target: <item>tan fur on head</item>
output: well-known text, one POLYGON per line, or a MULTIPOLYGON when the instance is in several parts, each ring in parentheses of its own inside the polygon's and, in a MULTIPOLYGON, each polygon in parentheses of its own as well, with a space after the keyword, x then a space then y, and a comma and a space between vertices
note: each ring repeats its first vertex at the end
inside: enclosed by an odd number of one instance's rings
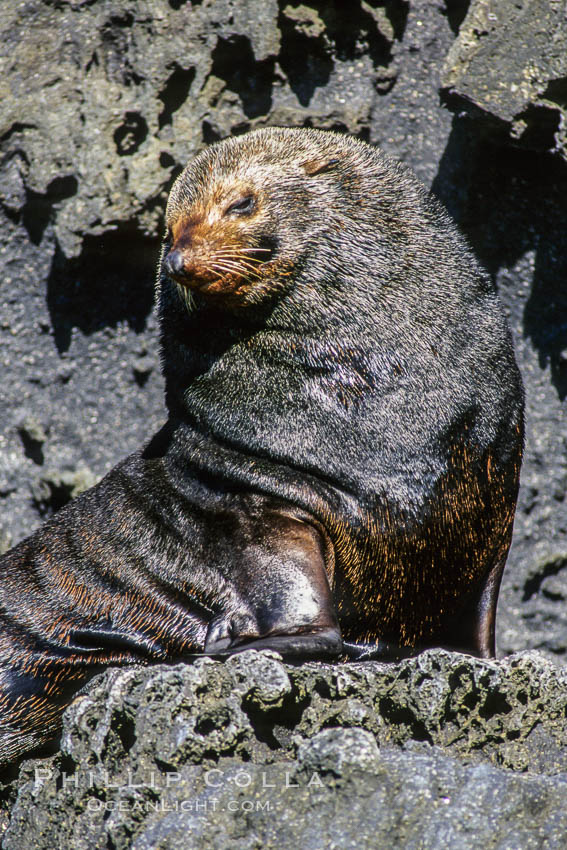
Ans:
POLYGON ((178 178, 171 192, 166 214, 169 242, 168 253, 165 259, 166 271, 180 286, 185 300, 188 290, 196 290, 226 304, 256 303, 267 294, 285 289, 286 278, 305 248, 305 227, 301 216, 315 220, 309 203, 328 194, 326 207, 331 206, 338 181, 353 182, 353 175, 362 170, 376 169, 376 156, 369 161, 368 146, 349 137, 327 131, 266 128, 212 145, 196 157, 178 178), (335 190, 325 177, 332 175, 335 190))

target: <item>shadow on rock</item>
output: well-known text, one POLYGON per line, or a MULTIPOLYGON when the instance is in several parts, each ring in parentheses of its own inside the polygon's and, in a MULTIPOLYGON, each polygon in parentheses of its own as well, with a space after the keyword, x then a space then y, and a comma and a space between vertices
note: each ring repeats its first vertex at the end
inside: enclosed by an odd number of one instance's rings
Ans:
POLYGON ((461 226, 481 260, 494 278, 500 270, 510 269, 518 259, 532 251, 534 255, 534 269, 530 295, 523 304, 522 324, 524 336, 530 339, 538 354, 540 368, 550 365, 552 381, 561 400, 567 396, 567 223, 567 165, 553 155, 494 145, 472 133, 470 121, 455 119, 450 137, 432 188, 461 226))
POLYGON ((97 237, 85 237, 83 253, 78 259, 67 260, 60 249, 56 249, 47 285, 47 302, 57 347, 59 353, 69 350, 73 328, 78 327, 85 334, 89 335, 106 327, 115 327, 123 321, 138 334, 144 329, 154 301, 154 270, 159 249, 157 240, 150 240, 135 233, 117 231, 97 237))

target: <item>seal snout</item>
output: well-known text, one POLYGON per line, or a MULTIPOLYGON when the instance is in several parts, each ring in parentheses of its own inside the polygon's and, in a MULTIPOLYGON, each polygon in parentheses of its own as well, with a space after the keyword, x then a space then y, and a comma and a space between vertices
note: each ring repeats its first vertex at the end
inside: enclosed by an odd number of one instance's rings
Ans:
POLYGON ((166 273, 171 277, 175 279, 185 276, 185 263, 183 254, 179 249, 173 248, 166 256, 164 262, 166 273))
POLYGON ((197 290, 204 294, 215 296, 227 296, 238 294, 240 289, 250 289, 263 280, 274 256, 274 244, 266 239, 251 239, 231 225, 198 221, 192 221, 190 225, 186 223, 173 229, 173 239, 170 249, 163 259, 163 271, 182 288, 197 290))
POLYGON ((183 245, 179 246, 174 245, 164 259, 164 269, 167 275, 183 288, 200 289, 219 279, 219 274, 209 266, 205 257, 200 257, 200 250, 183 245))

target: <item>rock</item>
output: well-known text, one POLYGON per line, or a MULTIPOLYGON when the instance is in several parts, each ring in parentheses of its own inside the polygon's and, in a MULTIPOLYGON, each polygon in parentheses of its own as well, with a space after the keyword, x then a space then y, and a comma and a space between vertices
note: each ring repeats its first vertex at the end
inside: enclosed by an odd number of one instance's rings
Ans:
POLYGON ((3 156, 0 174, 0 200, 11 214, 23 211, 33 241, 40 242, 49 224, 66 259, 80 256, 86 239, 117 231, 121 222, 135 220, 139 231, 147 237, 159 236, 167 193, 173 178, 204 142, 251 127, 258 118, 263 123, 271 110, 278 121, 296 121, 298 104, 310 105, 310 115, 320 124, 338 123, 356 133, 367 126, 371 102, 360 82, 374 73, 379 86, 390 73, 391 43, 401 34, 387 16, 393 12, 357 4, 353 16, 336 9, 321 17, 306 6, 284 8, 280 33, 276 0, 253 0, 247 3, 222 0, 206 5, 175 4, 160 12, 150 1, 115 0, 111 5, 82 3, 65 6, 35 0, 22 12, 19 6, 7 11, 0 25, 5 51, 0 60, 2 110, 0 120, 3 156), (325 85, 328 93, 311 103, 316 88, 325 85), (290 85, 284 93, 277 58, 290 85), (329 91, 338 97, 334 108, 329 108, 329 91), (349 59, 359 59, 351 75, 349 59))
POLYGON ((520 3, 509 0, 473 0, 456 39, 447 56, 442 81, 451 107, 481 118, 495 129, 506 132, 510 140, 537 151, 553 151, 567 160, 567 32, 565 25, 565 3, 530 0, 520 3))
POLYGON ((43 450, 43 445, 47 439, 47 431, 35 416, 26 416, 18 428, 26 456, 30 458, 38 465, 42 465, 44 461, 43 450))
POLYGON ((146 357, 140 357, 133 363, 132 368, 133 375, 135 380, 140 387, 143 387, 147 381, 154 368, 154 364, 146 357))
POLYGON ((6 531, 2 528, 0 528, 0 555, 3 554, 11 548, 12 544, 12 537, 10 533, 6 531))
POLYGON ((76 469, 47 470, 32 484, 32 496, 42 517, 49 515, 65 505, 71 499, 94 485, 99 478, 87 467, 81 464, 76 469))
POLYGON ((358 728, 347 729, 335 728, 321 731, 299 747, 297 755, 298 767, 293 775, 297 778, 303 774, 311 779, 314 773, 334 776, 338 778, 353 771, 380 773, 380 755, 374 736, 370 733, 358 728))
POLYGON ((4 850, 52 848, 172 848, 189 839, 192 846, 257 848, 296 845, 303 847, 390 846, 430 848, 539 847, 562 848, 567 837, 567 814, 564 803, 567 786, 567 673, 535 652, 522 653, 494 663, 436 649, 394 665, 371 662, 340 665, 313 662, 299 666, 285 665, 275 653, 248 650, 223 662, 205 658, 188 665, 111 670, 95 679, 66 712, 60 753, 48 759, 28 761, 5 795, 17 794, 3 842, 4 850))
MULTIPOLYGON (((36 0, 23 11, 17 7, 6 11, 1 26, 5 48, 0 65, 2 110, 0 124, 5 166, 0 186, 14 186, 13 169, 22 164, 28 220, 34 219, 33 229, 39 241, 47 224, 52 222, 59 247, 67 258, 79 256, 86 237, 116 230, 119 222, 137 217, 142 233, 156 237, 172 174, 202 144, 201 127, 210 108, 204 84, 215 66, 215 49, 220 62, 224 51, 241 39, 240 49, 250 56, 249 64, 272 62, 279 46, 276 0, 240 4, 222 0, 207 9, 183 4, 159 12, 152 3, 117 0, 111 4, 72 3, 65 7, 36 0)), ((3 197, 11 210, 22 208, 22 188, 11 189, 3 197)), ((255 104, 255 93, 249 92, 250 104, 255 104)))

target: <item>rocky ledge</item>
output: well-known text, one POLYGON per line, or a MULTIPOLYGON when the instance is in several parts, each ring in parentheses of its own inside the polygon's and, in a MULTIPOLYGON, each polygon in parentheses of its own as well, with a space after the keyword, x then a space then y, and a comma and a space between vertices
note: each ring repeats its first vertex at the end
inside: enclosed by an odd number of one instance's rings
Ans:
POLYGON ((342 665, 312 662, 296 666, 285 664, 276 653, 249 650, 221 662, 204 657, 191 664, 111 670, 94 680, 66 712, 60 751, 52 757, 25 762, 18 778, 5 788, 5 805, 11 805, 11 820, 6 814, 4 850, 50 848, 172 848, 184 846, 221 848, 321 847, 488 848, 565 848, 567 838, 567 670, 555 666, 536 651, 522 652, 496 662, 433 649, 397 664, 371 662, 342 665))

